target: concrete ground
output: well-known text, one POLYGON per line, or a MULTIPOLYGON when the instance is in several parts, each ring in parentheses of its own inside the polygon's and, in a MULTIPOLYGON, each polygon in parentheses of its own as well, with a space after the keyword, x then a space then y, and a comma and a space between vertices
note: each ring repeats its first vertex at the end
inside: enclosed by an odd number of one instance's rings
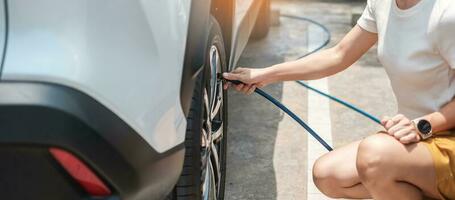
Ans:
MULTIPOLYGON (((314 161, 314 153, 324 153, 307 132, 289 117, 258 95, 245 96, 232 90, 229 93, 229 119, 226 192, 226 200, 247 199, 293 199, 306 200, 320 199, 311 186, 311 175, 309 171, 314 161)), ((323 101, 294 82, 285 82, 266 86, 265 90, 289 107, 318 131, 325 132, 335 147, 339 147, 360 139, 381 129, 369 120, 333 102, 323 101)), ((376 116, 393 115, 396 111, 396 104, 385 72, 376 58, 376 51, 374 47, 359 61, 347 70, 324 81, 314 83, 319 86, 326 86, 329 93, 354 104, 376 116)), ((281 26, 272 27, 266 39, 250 42, 238 64, 240 66, 259 68, 294 59, 318 45, 325 37, 318 27, 304 22, 280 17, 281 26)), ((316 19, 328 27, 332 34, 331 47, 351 29, 351 11, 360 8, 364 5, 364 1, 341 0, 331 1, 311 0, 289 1, 289 0, 272 1, 272 7, 284 13, 316 19)))

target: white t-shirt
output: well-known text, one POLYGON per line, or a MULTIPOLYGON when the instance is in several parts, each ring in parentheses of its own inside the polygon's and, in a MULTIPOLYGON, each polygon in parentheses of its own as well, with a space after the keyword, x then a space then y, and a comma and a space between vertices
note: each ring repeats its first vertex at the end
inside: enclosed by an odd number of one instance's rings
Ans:
POLYGON ((405 10, 399 8, 394 0, 368 0, 367 6, 357 23, 364 30, 378 34, 378 56, 390 79, 393 90, 398 103, 398 112, 412 119, 426 115, 439 110, 453 99, 455 95, 455 5, 454 0, 422 0, 414 6, 405 10))

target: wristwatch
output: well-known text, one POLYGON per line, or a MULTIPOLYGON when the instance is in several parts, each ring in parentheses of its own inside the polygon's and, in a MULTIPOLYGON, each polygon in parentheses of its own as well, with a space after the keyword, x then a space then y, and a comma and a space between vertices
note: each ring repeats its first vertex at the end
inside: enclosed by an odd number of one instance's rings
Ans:
POLYGON ((424 119, 416 119, 412 121, 418 133, 422 139, 423 140, 424 140, 432 136, 432 127, 429 121, 424 119))

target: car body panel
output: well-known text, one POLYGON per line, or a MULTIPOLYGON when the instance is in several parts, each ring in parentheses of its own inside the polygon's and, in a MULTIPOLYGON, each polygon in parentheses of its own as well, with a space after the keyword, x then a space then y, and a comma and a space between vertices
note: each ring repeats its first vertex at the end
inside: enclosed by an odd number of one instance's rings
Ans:
MULTIPOLYGON (((0 139, 0 144, 22 148, 38 146, 44 150, 48 147, 59 147, 65 149, 79 157, 91 167, 124 199, 159 199, 169 193, 179 177, 184 161, 184 142, 186 131, 186 115, 193 95, 194 81, 198 72, 202 71, 212 9, 211 4, 216 1, 229 4, 224 20, 228 28, 222 30, 227 44, 226 48, 231 69, 235 65, 247 43, 262 0, 91 0, 16 0, 0 2, 0 54, 6 46, 3 68, 0 72, 0 104, 2 122, 8 124, 0 126, 0 130, 14 135, 5 134, 0 139), (238 6, 232 10, 233 3, 238 6), (76 125, 81 129, 74 129, 76 125)), ((51 162, 46 153, 42 153, 44 160, 51 162)), ((15 182, 21 184, 21 178, 15 182)), ((28 183, 35 184, 35 180, 28 183)))
POLYGON ((232 38, 232 46, 229 61, 229 71, 234 69, 242 53, 248 42, 251 33, 254 27, 257 15, 259 11, 260 7, 265 0, 236 0, 235 10, 235 14, 233 24, 234 24, 232 38))
POLYGON ((235 0, 235 17, 234 21, 235 27, 239 27, 241 21, 245 18, 247 14, 249 9, 252 5, 255 0, 235 0))
POLYGON ((192 102, 194 89, 197 77, 203 70, 205 59, 206 45, 207 47, 210 24, 209 23, 211 16, 210 9, 211 11, 211 0, 198 0, 196 1, 191 1, 191 11, 189 19, 187 39, 184 61, 180 91, 181 105, 185 116, 188 116, 192 102))
POLYGON ((109 109, 88 95, 72 88, 50 83, 43 83, 23 81, 1 81, 0 86, 0 157, 4 166, 0 172, 0 191, 3 199, 44 199, 49 200, 72 199, 80 199, 88 195, 79 189, 72 179, 59 166, 46 149, 50 147, 64 149, 76 156, 91 168, 112 190, 114 196, 118 196, 125 200, 162 199, 170 192, 180 176, 184 159, 184 145, 179 145, 164 153, 159 153, 152 149, 146 141, 126 123, 109 109), (42 184, 45 179, 47 184, 42 184))
POLYGON ((5 1, 1 1, 0 4, 0 57, 1 55, 0 62, 0 75, 1 77, 2 70, 3 60, 5 48, 5 42, 7 31, 6 32, 7 27, 7 23, 6 18, 7 20, 6 12, 5 1))
POLYGON ((86 0, 15 0, 9 2, 9 29, 8 50, 6 54, 2 80, 34 81, 56 83, 71 87, 86 93, 109 108, 134 129, 158 152, 163 152, 183 142, 186 126, 186 121, 179 100, 181 75, 184 56, 191 1, 181 0, 151 1, 100 0, 96 1, 86 0))

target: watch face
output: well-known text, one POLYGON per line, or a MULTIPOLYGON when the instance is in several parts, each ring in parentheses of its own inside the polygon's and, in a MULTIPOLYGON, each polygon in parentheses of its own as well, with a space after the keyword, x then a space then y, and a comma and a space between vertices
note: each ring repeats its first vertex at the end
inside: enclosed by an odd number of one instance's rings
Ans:
POLYGON ((417 125, 417 127, 421 133, 425 134, 429 134, 430 133, 432 128, 430 123, 426 120, 420 120, 417 125))

